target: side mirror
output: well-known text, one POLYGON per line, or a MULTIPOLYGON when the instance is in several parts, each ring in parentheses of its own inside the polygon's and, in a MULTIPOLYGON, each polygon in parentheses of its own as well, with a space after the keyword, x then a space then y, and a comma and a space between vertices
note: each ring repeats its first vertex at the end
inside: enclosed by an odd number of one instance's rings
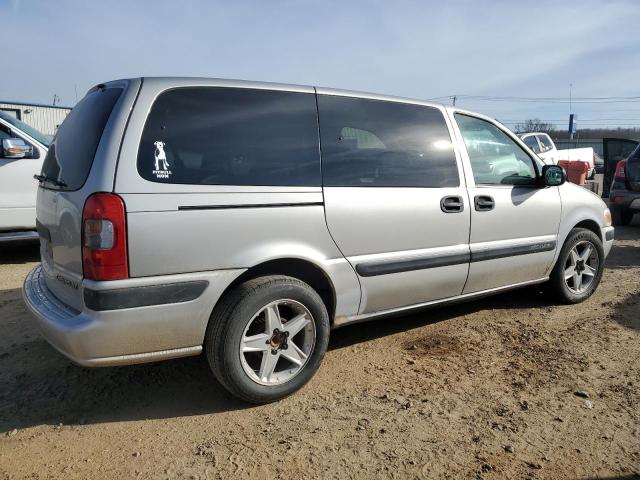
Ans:
POLYGON ((566 182, 566 175, 564 170, 562 167, 555 165, 544 165, 542 169, 542 182, 544 186, 557 186, 561 185, 566 182))
POLYGON ((2 157, 8 159, 18 159, 27 158, 31 157, 32 151, 31 147, 26 144, 22 139, 14 138, 2 139, 2 151, 0 152, 2 157))

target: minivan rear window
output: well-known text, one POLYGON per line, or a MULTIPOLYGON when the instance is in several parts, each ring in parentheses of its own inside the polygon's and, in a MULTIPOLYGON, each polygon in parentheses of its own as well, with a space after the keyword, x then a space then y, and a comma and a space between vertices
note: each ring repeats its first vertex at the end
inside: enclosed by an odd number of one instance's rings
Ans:
POLYGON ((90 91, 72 110, 59 128, 49 148, 43 164, 42 175, 48 178, 56 179, 64 184, 63 189, 68 190, 76 190, 82 187, 88 177, 103 131, 115 104, 122 93, 122 88, 112 88, 96 87, 90 91))
POLYGON ((140 175, 147 180, 155 182, 198 185, 321 186, 321 178, 317 114, 314 94, 256 89, 216 87, 182 87, 169 90, 159 95, 152 107, 144 127, 137 159, 137 168, 140 175))

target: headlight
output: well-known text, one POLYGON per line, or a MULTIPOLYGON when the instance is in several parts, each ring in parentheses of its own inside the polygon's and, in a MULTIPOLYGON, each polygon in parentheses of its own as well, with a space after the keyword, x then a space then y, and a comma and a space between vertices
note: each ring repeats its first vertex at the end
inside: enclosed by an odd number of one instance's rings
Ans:
POLYGON ((605 226, 611 226, 612 222, 611 214, 609 209, 607 208, 606 208, 603 213, 605 224, 605 226))

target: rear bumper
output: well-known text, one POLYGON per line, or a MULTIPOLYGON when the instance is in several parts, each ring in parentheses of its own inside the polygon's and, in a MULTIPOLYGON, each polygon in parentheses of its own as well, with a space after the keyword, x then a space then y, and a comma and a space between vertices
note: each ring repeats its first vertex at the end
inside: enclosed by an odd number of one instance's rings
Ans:
POLYGON ((99 282, 83 281, 82 290, 86 299, 81 312, 62 302, 47 287, 42 267, 38 266, 28 274, 23 287, 23 296, 27 307, 35 318, 46 340, 55 348, 76 363, 85 366, 109 366, 141 363, 199 354, 201 350, 208 319, 214 306, 224 289, 244 270, 227 270, 125 280, 113 282, 99 282), (158 294, 164 294, 164 300, 158 300, 158 294))
POLYGON ((630 208, 637 211, 640 211, 640 192, 631 191, 627 190, 619 190, 611 190, 609 195, 610 201, 610 208, 630 208), (615 198, 618 201, 614 201, 615 198))
POLYGON ((34 242, 39 241, 39 236, 37 232, 32 230, 25 231, 0 232, 0 244, 7 243, 34 242))

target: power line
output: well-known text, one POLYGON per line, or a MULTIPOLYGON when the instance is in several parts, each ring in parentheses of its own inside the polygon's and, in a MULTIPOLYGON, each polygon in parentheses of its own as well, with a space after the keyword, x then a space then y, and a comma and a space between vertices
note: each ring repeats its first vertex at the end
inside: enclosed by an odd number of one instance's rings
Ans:
POLYGON ((482 101, 499 102, 530 103, 559 103, 600 104, 623 103, 640 103, 640 96, 629 96, 593 97, 575 97, 571 99, 560 97, 530 97, 508 96, 469 95, 463 94, 456 94, 430 98, 433 101, 450 99, 482 101))

